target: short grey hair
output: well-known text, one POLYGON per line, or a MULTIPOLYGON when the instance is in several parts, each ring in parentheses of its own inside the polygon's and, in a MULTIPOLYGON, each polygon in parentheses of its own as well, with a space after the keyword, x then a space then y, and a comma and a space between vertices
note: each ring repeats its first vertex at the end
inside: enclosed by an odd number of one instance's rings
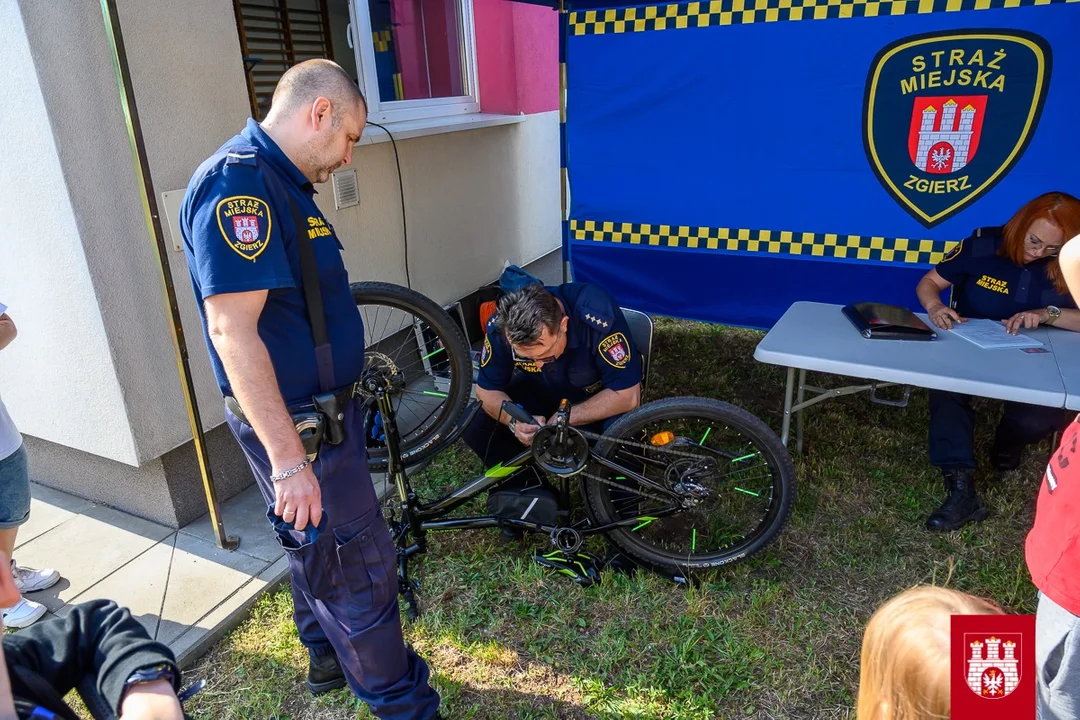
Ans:
POLYGON ((510 292, 502 296, 497 302, 497 326, 505 335, 512 345, 532 345, 538 341, 545 327, 551 333, 557 332, 564 313, 559 301, 539 283, 532 283, 521 289, 510 292))
POLYGON ((367 103, 357 84, 339 64, 326 59, 312 59, 297 64, 288 69, 279 79, 272 97, 272 110, 282 115, 288 115, 320 97, 324 97, 331 101, 334 122, 340 122, 341 112, 361 106, 367 111, 367 103))

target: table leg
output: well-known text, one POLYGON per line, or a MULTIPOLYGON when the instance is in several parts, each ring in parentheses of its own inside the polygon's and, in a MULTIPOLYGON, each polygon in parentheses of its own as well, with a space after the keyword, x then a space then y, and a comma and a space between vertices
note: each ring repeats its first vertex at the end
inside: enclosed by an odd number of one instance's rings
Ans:
POLYGON ((803 451, 803 421, 804 411, 801 407, 804 401, 804 393, 806 374, 806 369, 800 369, 798 374, 797 401, 797 405, 800 409, 795 411, 796 415, 796 445, 797 453, 801 455, 803 451))
POLYGON ((795 379, 795 368, 788 368, 786 375, 785 404, 782 423, 781 442, 786 448, 788 444, 790 430, 793 399, 793 394, 795 379))

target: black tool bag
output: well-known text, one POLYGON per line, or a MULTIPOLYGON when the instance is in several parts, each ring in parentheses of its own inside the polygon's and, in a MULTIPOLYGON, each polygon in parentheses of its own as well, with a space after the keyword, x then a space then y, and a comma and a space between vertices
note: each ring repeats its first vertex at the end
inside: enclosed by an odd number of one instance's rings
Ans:
POLYGON ((559 506, 557 494, 546 485, 538 483, 532 487, 496 489, 490 492, 487 501, 487 507, 490 514, 497 518, 519 520, 540 525, 556 525, 559 521, 559 506))

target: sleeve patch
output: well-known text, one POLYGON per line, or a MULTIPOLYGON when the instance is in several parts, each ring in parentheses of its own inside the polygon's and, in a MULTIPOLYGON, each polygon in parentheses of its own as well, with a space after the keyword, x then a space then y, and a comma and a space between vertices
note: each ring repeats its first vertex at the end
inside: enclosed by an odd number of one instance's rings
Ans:
POLYGON ((216 213, 219 228, 226 243, 237 253, 248 260, 254 261, 265 249, 271 239, 272 221, 268 204, 264 200, 249 196, 232 196, 222 200, 217 204, 216 213))
POLYGON ((620 331, 608 336, 601 341, 598 347, 599 352, 605 361, 610 365, 616 368, 621 369, 625 368, 631 359, 630 346, 625 336, 620 331))
POLYGON ((490 361, 493 353, 491 343, 489 337, 485 335, 480 361, 480 367, 486 367, 490 361))
POLYGON ((963 240, 954 245, 945 255, 942 262, 949 261, 957 257, 960 253, 962 249, 963 245, 963 240))

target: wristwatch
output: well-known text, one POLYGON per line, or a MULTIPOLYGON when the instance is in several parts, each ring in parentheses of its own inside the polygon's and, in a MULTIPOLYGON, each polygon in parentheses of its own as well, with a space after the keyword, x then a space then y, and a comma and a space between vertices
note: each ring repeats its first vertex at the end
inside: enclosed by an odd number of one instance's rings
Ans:
POLYGON ((125 682, 121 700, 128 693, 133 686, 140 684, 152 683, 161 680, 166 680, 175 687, 175 676, 171 665, 167 663, 160 663, 156 665, 140 668, 131 674, 125 682))
POLYGON ((1060 318, 1061 314, 1061 310, 1056 306, 1052 305, 1048 305, 1046 308, 1049 316, 1045 324, 1052 325, 1060 318))

